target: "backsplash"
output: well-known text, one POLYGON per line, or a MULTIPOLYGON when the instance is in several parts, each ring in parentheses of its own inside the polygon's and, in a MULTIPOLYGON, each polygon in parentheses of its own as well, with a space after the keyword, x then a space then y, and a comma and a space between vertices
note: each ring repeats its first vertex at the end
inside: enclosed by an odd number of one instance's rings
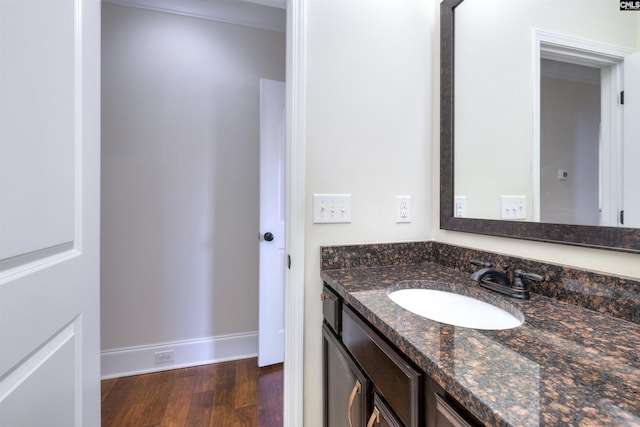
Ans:
POLYGON ((419 264, 432 261, 433 247, 434 242, 410 242, 406 243, 375 244, 340 246, 333 246, 321 247, 321 270, 328 270, 379 266, 419 264))
POLYGON ((541 275, 545 280, 541 283, 530 283, 530 291, 558 300, 590 309, 608 315, 640 324, 640 280, 611 275, 484 251, 437 242, 396 243, 321 247, 321 270, 397 265, 419 264, 431 262, 472 274, 477 268, 468 262, 473 258, 499 266, 508 265, 512 268, 541 275))

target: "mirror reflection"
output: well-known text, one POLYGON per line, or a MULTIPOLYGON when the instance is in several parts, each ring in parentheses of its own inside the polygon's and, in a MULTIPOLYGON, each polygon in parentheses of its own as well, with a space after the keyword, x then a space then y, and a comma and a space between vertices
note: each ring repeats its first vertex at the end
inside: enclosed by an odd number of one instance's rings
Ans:
POLYGON ((616 226, 640 228, 640 133, 639 116, 640 95, 633 94, 640 83, 640 53, 640 13, 619 10, 619 2, 597 0, 466 0, 455 11, 454 194, 454 217, 544 222, 560 224, 616 226))

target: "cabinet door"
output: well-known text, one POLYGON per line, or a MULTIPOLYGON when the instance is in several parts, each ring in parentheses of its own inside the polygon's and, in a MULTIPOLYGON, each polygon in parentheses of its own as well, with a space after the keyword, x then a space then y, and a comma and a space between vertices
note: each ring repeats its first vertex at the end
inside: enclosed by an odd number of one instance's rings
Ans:
POLYGON ((391 408, 376 394, 374 394, 374 399, 373 408, 366 427, 404 427, 400 420, 396 417, 391 408))
POLYGON ((446 402, 443 398, 436 394, 435 393, 436 411, 435 415, 436 421, 435 427, 472 427, 472 425, 468 422, 463 417, 453 406, 446 402))
POLYGON ((426 386, 426 395, 427 427, 473 427, 483 425, 478 421, 463 407, 446 393, 432 378, 428 378, 426 386))
POLYGON ((323 328, 323 371, 324 393, 324 427, 365 427, 366 419, 369 409, 370 382, 357 367, 331 330, 324 323, 323 328))

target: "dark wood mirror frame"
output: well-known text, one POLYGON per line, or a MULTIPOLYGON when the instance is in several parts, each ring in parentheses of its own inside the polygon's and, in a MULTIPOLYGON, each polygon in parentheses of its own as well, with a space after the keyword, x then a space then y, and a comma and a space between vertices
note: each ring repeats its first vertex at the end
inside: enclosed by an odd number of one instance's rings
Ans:
POLYGON ((455 8, 461 4, 464 0, 444 0, 441 4, 441 62, 440 67, 441 105, 440 133, 441 137, 440 158, 440 228, 447 230, 563 244, 635 253, 640 253, 640 229, 596 226, 588 226, 467 218, 457 218, 453 216, 454 194, 454 43, 454 24, 455 8))

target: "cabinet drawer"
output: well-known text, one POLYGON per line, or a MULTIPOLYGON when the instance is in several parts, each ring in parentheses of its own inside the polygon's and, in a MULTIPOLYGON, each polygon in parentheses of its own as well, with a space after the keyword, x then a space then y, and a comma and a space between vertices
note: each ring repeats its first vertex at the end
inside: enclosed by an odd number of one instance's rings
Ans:
POLYGON ((341 300, 337 294, 332 289, 325 285, 323 287, 322 301, 323 305, 323 315, 326 322, 334 332, 340 335, 341 321, 341 300))
POLYGON ((406 361, 355 313, 348 306, 343 306, 342 313, 342 339, 343 343, 370 379, 379 393, 406 426, 415 427, 421 425, 421 394, 422 374, 416 370, 406 361))

